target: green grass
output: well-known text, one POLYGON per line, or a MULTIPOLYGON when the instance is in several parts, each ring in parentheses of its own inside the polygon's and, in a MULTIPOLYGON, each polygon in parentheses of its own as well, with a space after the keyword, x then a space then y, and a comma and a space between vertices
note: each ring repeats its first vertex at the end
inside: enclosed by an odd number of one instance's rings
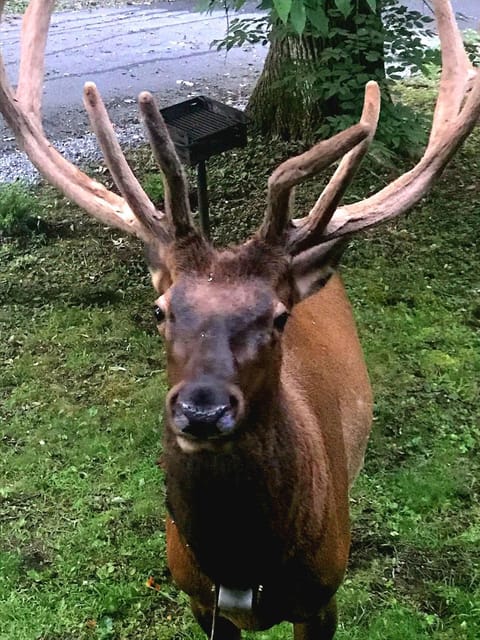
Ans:
MULTIPOLYGON (((165 565, 162 473, 155 463, 161 452, 162 406, 166 388, 163 348, 151 318, 153 295, 138 244, 96 224, 43 187, 38 194, 44 215, 42 235, 0 243, 1 352, 0 399, 0 640, 179 639, 202 638, 188 611, 187 598, 173 587, 165 565), (148 575, 154 575, 160 590, 146 588, 148 575)), ((478 131, 422 205, 402 221, 353 242, 342 271, 354 306, 376 396, 375 427, 364 470, 352 495, 353 539, 351 562, 347 578, 339 593, 340 617, 338 640, 477 640, 480 636, 480 402, 480 276, 478 242, 480 231, 480 176, 478 131)), ((261 216, 266 175, 287 151, 283 146, 258 143, 210 165, 211 198, 216 241, 230 241, 254 228, 261 216)), ((394 175, 367 164, 349 196, 354 200, 394 175)), ((288 624, 247 638, 279 640, 291 637, 288 624)), ((314 197, 311 189, 298 190, 298 209, 314 197)), ((136 162, 151 171, 143 155, 136 162)))
POLYGON ((28 234, 39 227, 39 214, 40 212, 37 199, 32 188, 20 182, 0 185, 0 239, 5 236, 23 236, 28 234))

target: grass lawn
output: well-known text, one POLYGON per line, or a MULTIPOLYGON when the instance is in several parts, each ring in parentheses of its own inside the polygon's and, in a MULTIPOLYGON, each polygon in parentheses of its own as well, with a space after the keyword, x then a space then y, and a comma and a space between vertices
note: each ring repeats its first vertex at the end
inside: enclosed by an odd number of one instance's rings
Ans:
MULTIPOLYGON (((164 559, 164 509, 162 473, 155 463, 161 451, 162 407, 166 387, 162 343, 155 331, 151 311, 154 297, 138 244, 90 220, 45 186, 36 193, 43 217, 38 234, 0 242, 0 363, 0 640, 173 639, 202 638, 188 610, 187 600, 170 582, 164 559), (149 575, 155 578, 155 589, 146 585, 149 575)), ((478 129, 422 206, 397 223, 353 242, 342 270, 354 306, 376 396, 375 427, 365 467, 352 495, 353 542, 350 569, 339 594, 340 622, 337 640, 478 640, 480 636, 480 251, 480 138, 478 129)), ((261 216, 267 174, 287 153, 285 146, 258 142, 210 165, 211 196, 216 240, 224 243, 247 235, 261 216)), ((348 198, 356 199, 391 180, 396 171, 367 162, 348 198)), ((275 640, 291 637, 288 624, 254 637, 275 640)), ((319 185, 300 190, 296 202, 312 201, 319 185)), ((152 168, 142 155, 136 164, 152 168)))

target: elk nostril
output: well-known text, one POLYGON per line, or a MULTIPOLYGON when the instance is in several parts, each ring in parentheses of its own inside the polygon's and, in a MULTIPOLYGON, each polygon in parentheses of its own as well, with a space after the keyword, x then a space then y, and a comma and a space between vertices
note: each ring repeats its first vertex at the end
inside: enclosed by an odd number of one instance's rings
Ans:
POLYGON ((177 432, 199 440, 227 436, 235 431, 241 410, 241 402, 234 390, 216 380, 202 380, 180 386, 170 396, 168 400, 169 411, 172 425, 177 432))
POLYGON ((225 413, 229 408, 227 405, 205 406, 184 402, 180 402, 179 405, 184 415, 191 422, 207 424, 215 424, 225 413))
POLYGON ((180 406, 176 403, 172 403, 172 414, 173 420, 176 426, 180 431, 184 431, 188 426, 190 422, 189 419, 180 406))
POLYGON ((230 405, 221 405, 206 407, 201 407, 185 402, 177 402, 173 409, 172 415, 173 421, 176 427, 181 433, 202 439, 227 435, 233 431, 236 425, 235 412, 230 405))

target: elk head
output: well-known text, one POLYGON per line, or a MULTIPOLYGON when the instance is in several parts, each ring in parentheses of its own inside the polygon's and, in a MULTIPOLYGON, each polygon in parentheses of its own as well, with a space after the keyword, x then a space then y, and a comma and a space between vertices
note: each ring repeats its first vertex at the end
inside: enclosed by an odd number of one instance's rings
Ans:
MULTIPOLYGON (((344 245, 343 239, 337 239, 311 251, 303 251, 296 260, 292 255, 293 239, 289 235, 288 201, 294 185, 373 136, 378 116, 380 100, 377 84, 371 83, 367 87, 364 111, 360 123, 280 167, 270 181, 270 210, 259 233, 242 245, 220 252, 213 249, 195 228, 186 209, 186 198, 182 195, 180 208, 170 194, 177 192, 186 193, 185 180, 178 180, 175 191, 167 179, 166 209, 173 229, 173 241, 166 247, 156 245, 157 255, 150 253, 151 263, 159 265, 154 275, 157 290, 161 293, 155 304, 155 316, 167 343, 169 381, 172 388, 167 397, 167 422, 182 449, 187 451, 228 446, 230 439, 252 424, 252 415, 258 416, 260 406, 278 387, 281 361, 280 338, 293 305, 322 287, 331 275, 344 245), (283 223, 275 214, 283 208, 283 223)), ((152 146, 164 175, 181 175, 181 170, 165 126, 150 95, 144 92, 140 97, 140 106, 152 146)), ((365 143, 356 153, 357 162, 366 149, 365 143)), ((323 211, 317 218, 324 220, 323 211)))
MULTIPOLYGON (((290 303, 288 276, 288 262, 282 251, 258 241, 253 241, 239 250, 217 253, 206 247, 198 252, 198 244, 181 248, 180 253, 193 258, 186 272, 177 272, 173 284, 157 301, 155 312, 159 326, 166 339, 169 379, 172 388, 167 397, 167 413, 168 423, 184 451, 221 445, 229 440, 242 426, 249 424, 248 416, 278 380, 280 368, 280 336, 287 320, 290 303), (191 266, 201 255, 203 263, 193 270, 191 266)), ((183 257, 177 256, 175 263, 183 262, 183 257)))

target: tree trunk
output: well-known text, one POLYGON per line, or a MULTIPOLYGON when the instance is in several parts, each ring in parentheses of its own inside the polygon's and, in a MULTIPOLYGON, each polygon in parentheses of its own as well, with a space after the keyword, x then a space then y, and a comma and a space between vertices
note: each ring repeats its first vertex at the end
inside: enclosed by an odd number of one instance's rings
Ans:
MULTIPOLYGON (((329 36, 325 37, 309 35, 298 36, 291 34, 281 37, 277 36, 280 29, 273 27, 270 48, 265 61, 264 67, 250 98, 246 111, 260 132, 266 135, 277 135, 284 139, 311 139, 328 116, 345 115, 343 102, 335 94, 327 99, 322 96, 326 86, 319 86, 323 62, 322 53, 328 48, 338 48, 341 52, 344 45, 341 34, 334 34, 337 28, 355 37, 359 26, 354 14, 347 19, 334 12, 330 16, 329 36)), ((369 27, 374 29, 368 49, 352 46, 352 73, 382 82, 385 78, 383 46, 383 32, 380 12, 373 16, 365 0, 359 0, 357 13, 370 17, 369 27), (373 51, 378 55, 376 59, 371 55, 373 51)), ((345 57, 338 61, 338 72, 330 58, 331 78, 345 71, 345 57)), ((360 108, 363 95, 363 82, 359 82, 357 101, 360 108)), ((332 8, 327 4, 327 11, 332 8)))
POLYGON ((310 137, 322 117, 322 105, 313 99, 312 83, 311 76, 317 62, 317 54, 321 40, 308 36, 288 36, 279 40, 273 36, 263 70, 250 98, 246 111, 263 134, 278 135, 284 139, 297 138, 305 139, 310 137))

